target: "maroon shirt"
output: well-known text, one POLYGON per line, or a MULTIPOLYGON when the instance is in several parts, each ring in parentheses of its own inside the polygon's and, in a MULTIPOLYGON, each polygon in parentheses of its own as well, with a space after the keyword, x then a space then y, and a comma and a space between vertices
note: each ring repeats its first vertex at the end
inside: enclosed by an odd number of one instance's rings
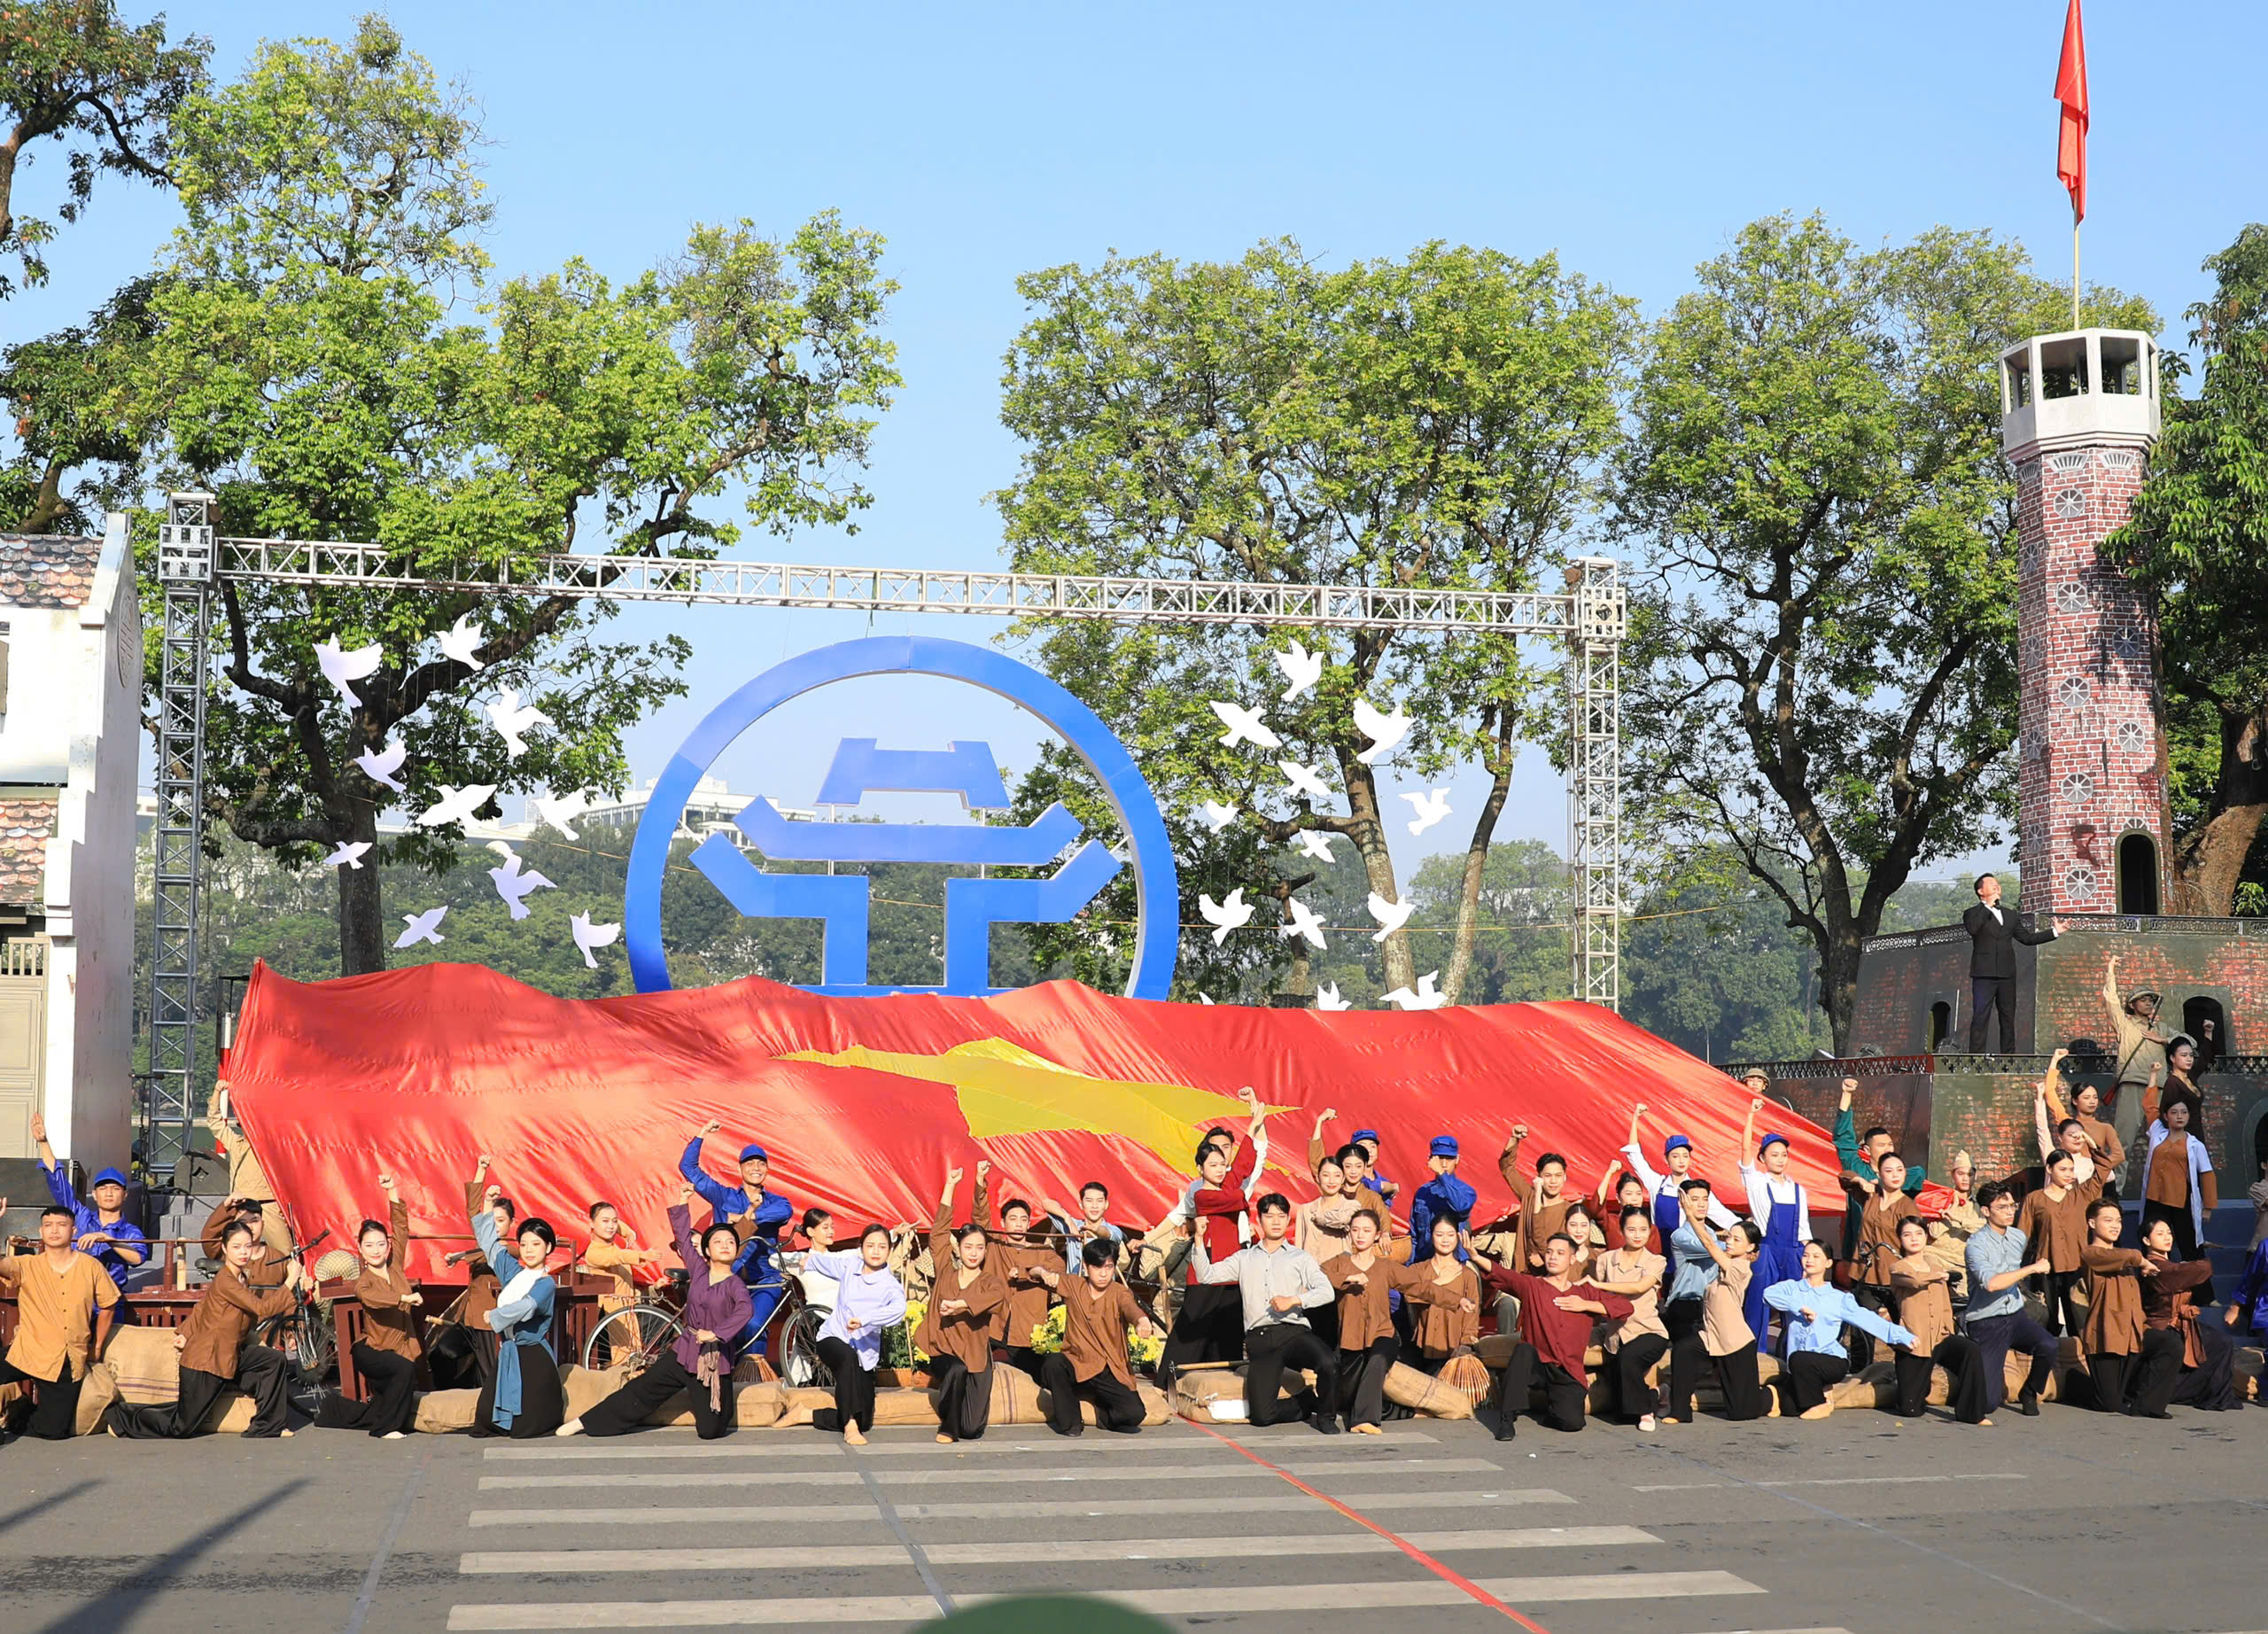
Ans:
POLYGON ((1585 1356, 1596 1316, 1588 1312, 1560 1310, 1555 1300, 1572 1294, 1604 1305, 1607 1319, 1619 1321, 1632 1314, 1632 1302, 1586 1281, 1578 1281, 1563 1290, 1543 1277, 1510 1271, 1498 1265, 1488 1272, 1486 1281, 1494 1291, 1511 1294, 1520 1301, 1519 1323, 1523 1338, 1535 1348, 1540 1361, 1557 1366, 1578 1381, 1588 1381, 1585 1356))

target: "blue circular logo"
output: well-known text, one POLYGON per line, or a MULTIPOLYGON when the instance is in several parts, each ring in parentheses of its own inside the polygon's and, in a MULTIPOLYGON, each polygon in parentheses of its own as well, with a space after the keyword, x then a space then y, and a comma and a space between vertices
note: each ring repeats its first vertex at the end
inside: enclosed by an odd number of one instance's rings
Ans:
MULTIPOLYGON (((1040 719, 1081 757, 1104 792, 1130 841, 1139 910, 1129 996, 1164 1000, 1169 992, 1178 946, 1178 883, 1169 838, 1153 797, 1125 747, 1093 712, 1047 675, 989 648, 929 637, 874 637, 836 643, 778 664, 731 695, 696 727, 658 778, 633 838, 625 883, 625 938, 635 987, 643 993, 672 988, 661 927, 663 881, 672 840, 697 782, 734 740, 782 704, 836 681, 885 674, 931 675, 979 687, 1010 700, 1040 719)), ((730 838, 712 833, 694 850, 690 862, 744 915, 820 919, 824 926, 822 980, 813 991, 847 995, 909 991, 966 995, 990 992, 990 932, 992 923, 1067 922, 1115 878, 1122 864, 1099 840, 1087 839, 1048 877, 991 879, 984 867, 1039 868, 1052 861, 1080 839, 1079 823, 1059 803, 1027 826, 789 822, 761 795, 734 820, 751 845, 768 859, 840 862, 919 861, 979 866, 979 876, 947 880, 944 985, 934 989, 876 986, 866 982, 869 886, 865 873, 771 874, 758 869, 730 838)), ((951 790, 972 807, 999 808, 1008 801, 988 745, 957 742, 945 751, 882 750, 873 738, 843 739, 819 798, 825 804, 855 804, 866 790, 951 790)))

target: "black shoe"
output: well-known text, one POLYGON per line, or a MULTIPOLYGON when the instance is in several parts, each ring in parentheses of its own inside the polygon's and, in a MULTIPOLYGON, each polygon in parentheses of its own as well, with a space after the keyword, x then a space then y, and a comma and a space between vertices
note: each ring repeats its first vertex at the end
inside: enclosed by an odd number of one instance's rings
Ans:
POLYGON ((1336 1415, 1326 1412, 1317 1412, 1309 1418, 1308 1421, 1311 1428, 1320 1434, 1335 1436, 1341 1433, 1341 1427, 1336 1415))
POLYGON ((2017 1403, 2017 1411, 2022 1416, 2037 1417, 2039 1413, 2039 1401, 2036 1395, 2027 1391, 2021 1395, 2017 1403))
POLYGON ((1514 1439, 1516 1431, 1515 1422, 1510 1416, 1501 1418, 1494 1432, 1495 1439, 1501 1442, 1508 1442, 1514 1439))
POLYGON ((2138 1413, 2136 1416, 2162 1420, 2171 1420, 2173 1416, 2168 1410, 2159 1410, 2138 1413))

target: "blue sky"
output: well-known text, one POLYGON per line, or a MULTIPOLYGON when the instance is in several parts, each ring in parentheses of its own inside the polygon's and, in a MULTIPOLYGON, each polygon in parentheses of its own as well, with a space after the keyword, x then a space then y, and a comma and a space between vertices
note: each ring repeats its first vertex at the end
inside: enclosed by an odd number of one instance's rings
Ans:
MULTIPOLYGON (((743 553, 785 559, 983 566, 998 563, 998 527, 982 496, 1013 477, 1016 449, 996 418, 1001 354, 1021 321, 1017 273, 1119 250, 1221 259, 1278 234, 1328 260, 1396 254, 1434 237, 1561 259, 1659 311, 1743 222, 1767 212, 1819 208, 1860 242, 1906 237, 1939 222, 2018 237, 2052 276, 2068 275, 2069 211, 2053 174, 2061 0, 1955 4, 1363 5, 888 6, 463 4, 392 7, 408 42, 474 93, 491 138, 487 174, 500 207, 490 246, 501 275, 545 269, 574 254, 625 276, 672 251, 692 222, 746 216, 782 232, 826 206, 888 236, 905 389, 879 433, 861 533, 751 541, 743 553)), ((2150 297, 2172 321, 2203 287, 2197 263, 2259 214, 2263 120, 2253 99, 2212 92, 2212 67, 2268 56, 2268 7, 2097 2, 2087 18, 2094 122, 2087 271, 2150 297)), ((1005 707, 880 685, 774 721, 725 763, 736 787, 808 801, 840 734, 878 734, 905 748, 980 735, 1020 766, 1034 737, 1005 707)), ((765 663, 844 635, 915 627, 981 642, 990 621, 672 609, 632 613, 621 628, 680 628, 696 646, 690 696, 637 731, 633 765, 650 777, 706 708, 765 663)), ((73 320, 146 260, 172 214, 163 199, 105 180, 90 218, 53 246, 54 283, 0 307, 12 338, 73 320)), ((175 5, 172 27, 213 35, 220 71, 232 74, 261 35, 350 33, 359 5, 175 5)), ((1564 794, 1539 752, 1526 756, 1500 836, 1565 842, 1564 794)), ((60 169, 46 160, 19 179, 19 208, 43 211, 60 169)), ((1401 860, 1463 840, 1454 818, 1401 860)), ((1476 805, 1478 780, 1464 779, 1453 803, 1476 805)))

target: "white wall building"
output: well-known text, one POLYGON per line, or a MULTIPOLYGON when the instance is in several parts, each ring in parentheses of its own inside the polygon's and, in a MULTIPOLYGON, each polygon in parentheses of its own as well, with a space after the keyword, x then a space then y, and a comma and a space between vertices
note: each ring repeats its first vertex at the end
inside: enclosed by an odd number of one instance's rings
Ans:
POLYGON ((30 1117, 43 1111, 55 1148, 92 1170, 126 1163, 131 1138, 136 798, 143 672, 142 642, 132 555, 124 516, 112 515, 103 538, 0 535, 0 1158, 31 1155, 30 1117))

